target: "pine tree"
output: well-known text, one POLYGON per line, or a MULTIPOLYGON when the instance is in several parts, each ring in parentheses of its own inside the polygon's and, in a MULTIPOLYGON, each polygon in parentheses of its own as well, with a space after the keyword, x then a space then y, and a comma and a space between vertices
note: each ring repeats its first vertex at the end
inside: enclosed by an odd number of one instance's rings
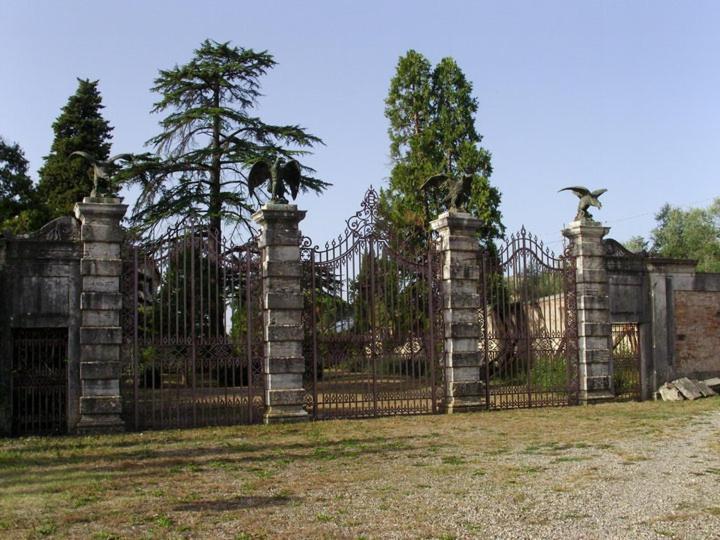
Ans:
MULTIPOLYGON (((276 65, 271 54, 205 40, 188 63, 168 70, 161 70, 153 88, 161 97, 152 109, 154 113, 168 113, 160 122, 162 132, 147 142, 158 152, 157 158, 135 167, 136 179, 141 185, 142 192, 132 216, 133 223, 141 233, 151 231, 160 224, 169 221, 179 223, 194 217, 207 222, 216 237, 220 239, 223 221, 249 225, 249 216, 263 200, 250 201, 245 174, 246 169, 260 158, 274 159, 278 154, 287 158, 305 155, 310 147, 323 141, 296 125, 269 125, 251 113, 261 95, 259 79, 276 65)), ((302 180, 302 189, 320 192, 329 184, 305 175, 302 180)), ((304 174, 311 173, 312 169, 305 167, 304 174)))
POLYGON ((438 189, 426 195, 420 188, 429 176, 440 173, 456 175, 471 171, 475 173, 472 196, 467 206, 468 211, 483 220, 484 226, 479 236, 487 243, 500 236, 504 230, 499 209, 500 192, 488 182, 492 171, 490 153, 480 146, 482 138, 475 129, 475 117, 478 108, 477 99, 472 96, 472 85, 452 58, 444 58, 434 68, 421 53, 411 50, 399 60, 386 101, 385 115, 389 120, 390 155, 393 165, 388 189, 382 192, 382 209, 395 227, 404 231, 408 237, 428 231, 430 221, 443 211, 443 194, 438 189))
POLYGON ((40 180, 37 190, 46 210, 46 220, 73 213, 74 204, 90 194, 93 187, 92 179, 88 174, 88 165, 86 161, 69 155, 75 151, 85 151, 100 159, 108 159, 111 147, 111 133, 113 129, 100 113, 103 108, 102 99, 98 89, 98 81, 78 79, 78 90, 69 98, 60 115, 53 124, 54 138, 50 152, 39 172, 40 180))
POLYGON ((0 231, 10 230, 14 233, 25 233, 41 225, 36 208, 36 195, 32 180, 28 174, 28 163, 23 151, 17 143, 11 144, 0 137, 0 231))

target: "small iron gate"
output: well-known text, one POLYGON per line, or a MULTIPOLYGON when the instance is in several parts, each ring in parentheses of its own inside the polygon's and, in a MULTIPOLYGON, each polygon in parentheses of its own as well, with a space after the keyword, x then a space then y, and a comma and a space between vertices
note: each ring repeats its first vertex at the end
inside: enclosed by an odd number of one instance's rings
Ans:
POLYGON ((304 238, 301 245, 306 303, 305 318, 306 337, 305 341, 307 408, 314 418, 331 418, 430 413, 437 412, 443 396, 443 377, 439 365, 442 343, 441 317, 435 316, 439 305, 434 252, 425 240, 414 245, 396 239, 378 218, 378 194, 371 187, 361 204, 361 210, 348 220, 345 232, 321 248, 313 245, 309 238, 304 238))
POLYGON ((41 435, 66 433, 67 377, 67 328, 17 328, 12 330, 11 401, 12 411, 11 415, 12 421, 11 431, 13 435, 41 435))
POLYGON ((529 235, 523 226, 519 233, 513 235, 499 247, 496 253, 485 251, 481 256, 481 268, 480 293, 484 300, 481 304, 481 368, 484 372, 486 405, 488 409, 568 405, 576 403, 578 398, 578 357, 574 258, 567 252, 558 258, 534 236, 529 235))
POLYGON ((640 352, 638 326, 634 323, 620 323, 612 325, 612 350, 613 382, 615 395, 618 400, 641 400, 640 352))
POLYGON ((155 242, 129 244, 125 258, 123 372, 121 383, 123 410, 127 425, 136 429, 225 425, 261 421, 264 405, 262 370, 262 322, 259 249, 255 240, 236 246, 224 241, 206 227, 193 225, 176 229, 155 242))

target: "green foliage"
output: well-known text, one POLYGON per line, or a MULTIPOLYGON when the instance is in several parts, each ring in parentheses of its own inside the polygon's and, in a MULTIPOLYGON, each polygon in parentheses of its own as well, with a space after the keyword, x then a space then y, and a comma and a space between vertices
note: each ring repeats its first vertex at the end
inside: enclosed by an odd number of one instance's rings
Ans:
POLYGON ((76 93, 69 98, 60 115, 53 124, 54 138, 50 152, 39 172, 40 179, 38 189, 40 198, 44 203, 45 221, 73 213, 74 204, 90 194, 93 187, 92 177, 89 173, 88 163, 84 160, 70 155, 73 151, 85 151, 102 160, 108 159, 111 147, 111 133, 113 129, 100 113, 103 107, 97 81, 78 79, 78 87, 76 93))
MULTIPOLYGON (((181 221, 196 216, 209 222, 212 230, 219 236, 223 220, 249 224, 249 216, 261 201, 262 193, 251 202, 243 170, 261 158, 271 159, 278 155, 296 158, 308 154, 308 149, 323 141, 296 125, 270 125, 252 114, 261 95, 259 79, 276 65, 269 52, 234 47, 229 44, 205 40, 188 63, 166 70, 161 70, 152 90, 161 96, 151 112, 167 114, 160 122, 162 131, 147 142, 159 153, 157 157, 145 160, 133 169, 134 181, 140 184, 142 191, 132 217, 133 225, 142 232, 150 231, 166 220, 181 221)), ((313 170, 305 166, 300 189, 321 192, 329 184, 307 175, 313 170)))
POLYGON ((568 376, 567 359, 563 357, 546 356, 542 356, 534 359, 530 373, 531 386, 537 391, 564 391, 568 385, 568 376))
POLYGON ((720 272, 720 197, 707 208, 693 208, 686 210, 666 204, 656 216, 657 226, 652 232, 652 253, 665 257, 698 259, 698 271, 709 272, 720 272))
POLYGON ((419 189, 427 178, 441 172, 452 175, 470 172, 475 174, 471 198, 467 206, 469 212, 482 219, 484 226, 479 237, 488 243, 501 236, 504 230, 499 209, 500 192, 488 183, 492 170, 490 153, 479 145, 482 139, 475 129, 475 116, 478 106, 476 98, 472 97, 472 85, 452 58, 444 58, 434 68, 421 53, 411 50, 399 60, 386 100, 385 114, 389 121, 390 155, 393 165, 388 188, 381 193, 381 208, 394 227, 403 232, 406 237, 422 237, 429 228, 429 222, 444 210, 442 188, 437 188, 427 195, 419 189))
POLYGON ((28 174, 28 163, 23 151, 17 143, 11 144, 0 137, 0 231, 9 230, 14 233, 25 233, 41 225, 41 216, 37 209, 37 196, 31 179, 28 174))
POLYGON ((641 236, 637 235, 632 237, 624 243, 624 247, 630 251, 634 253, 640 253, 648 251, 649 248, 648 241, 641 236))

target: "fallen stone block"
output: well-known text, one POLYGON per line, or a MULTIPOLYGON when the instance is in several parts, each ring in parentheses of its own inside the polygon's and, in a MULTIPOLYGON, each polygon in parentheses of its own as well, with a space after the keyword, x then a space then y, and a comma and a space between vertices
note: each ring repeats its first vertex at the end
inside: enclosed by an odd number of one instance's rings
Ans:
POLYGON ((680 392, 673 384, 669 383, 665 383, 659 388, 658 392, 660 396, 663 401, 680 401, 685 400, 683 396, 680 392))
POLYGON ((680 392, 686 399, 691 400, 697 399, 703 397, 701 392, 696 383, 687 377, 683 377, 671 382, 680 392))
POLYGON ((717 392, 715 391, 708 385, 703 381, 695 381, 695 382, 701 393, 703 397, 709 397, 717 395, 717 392))
POLYGON ((717 392, 720 392, 720 377, 716 377, 708 379, 702 381, 713 390, 717 392))

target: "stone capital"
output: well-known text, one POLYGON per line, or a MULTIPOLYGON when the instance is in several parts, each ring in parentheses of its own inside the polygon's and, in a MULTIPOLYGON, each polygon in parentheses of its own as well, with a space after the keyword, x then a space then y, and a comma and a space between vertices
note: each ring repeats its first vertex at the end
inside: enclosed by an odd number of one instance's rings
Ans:
POLYGON ((291 204, 282 204, 269 202, 265 204, 256 212, 252 215, 252 219, 262 227, 266 224, 282 222, 294 224, 297 224, 305 218, 306 210, 298 210, 297 205, 291 204))
POLYGON ((77 219, 84 223, 88 219, 103 221, 114 221, 118 223, 122 220, 128 208, 128 204, 122 204, 122 199, 113 197, 85 197, 82 203, 76 203, 74 209, 74 213, 77 219))
POLYGON ((473 237, 480 229, 482 225, 482 220, 466 212, 454 212, 446 211, 439 215, 437 219, 433 220, 430 224, 432 229, 445 235, 462 236, 466 236, 473 237))
POLYGON ((579 237, 591 239, 599 241, 610 232, 610 228, 603 226, 601 223, 587 219, 572 221, 562 232, 563 235, 571 240, 579 237))

